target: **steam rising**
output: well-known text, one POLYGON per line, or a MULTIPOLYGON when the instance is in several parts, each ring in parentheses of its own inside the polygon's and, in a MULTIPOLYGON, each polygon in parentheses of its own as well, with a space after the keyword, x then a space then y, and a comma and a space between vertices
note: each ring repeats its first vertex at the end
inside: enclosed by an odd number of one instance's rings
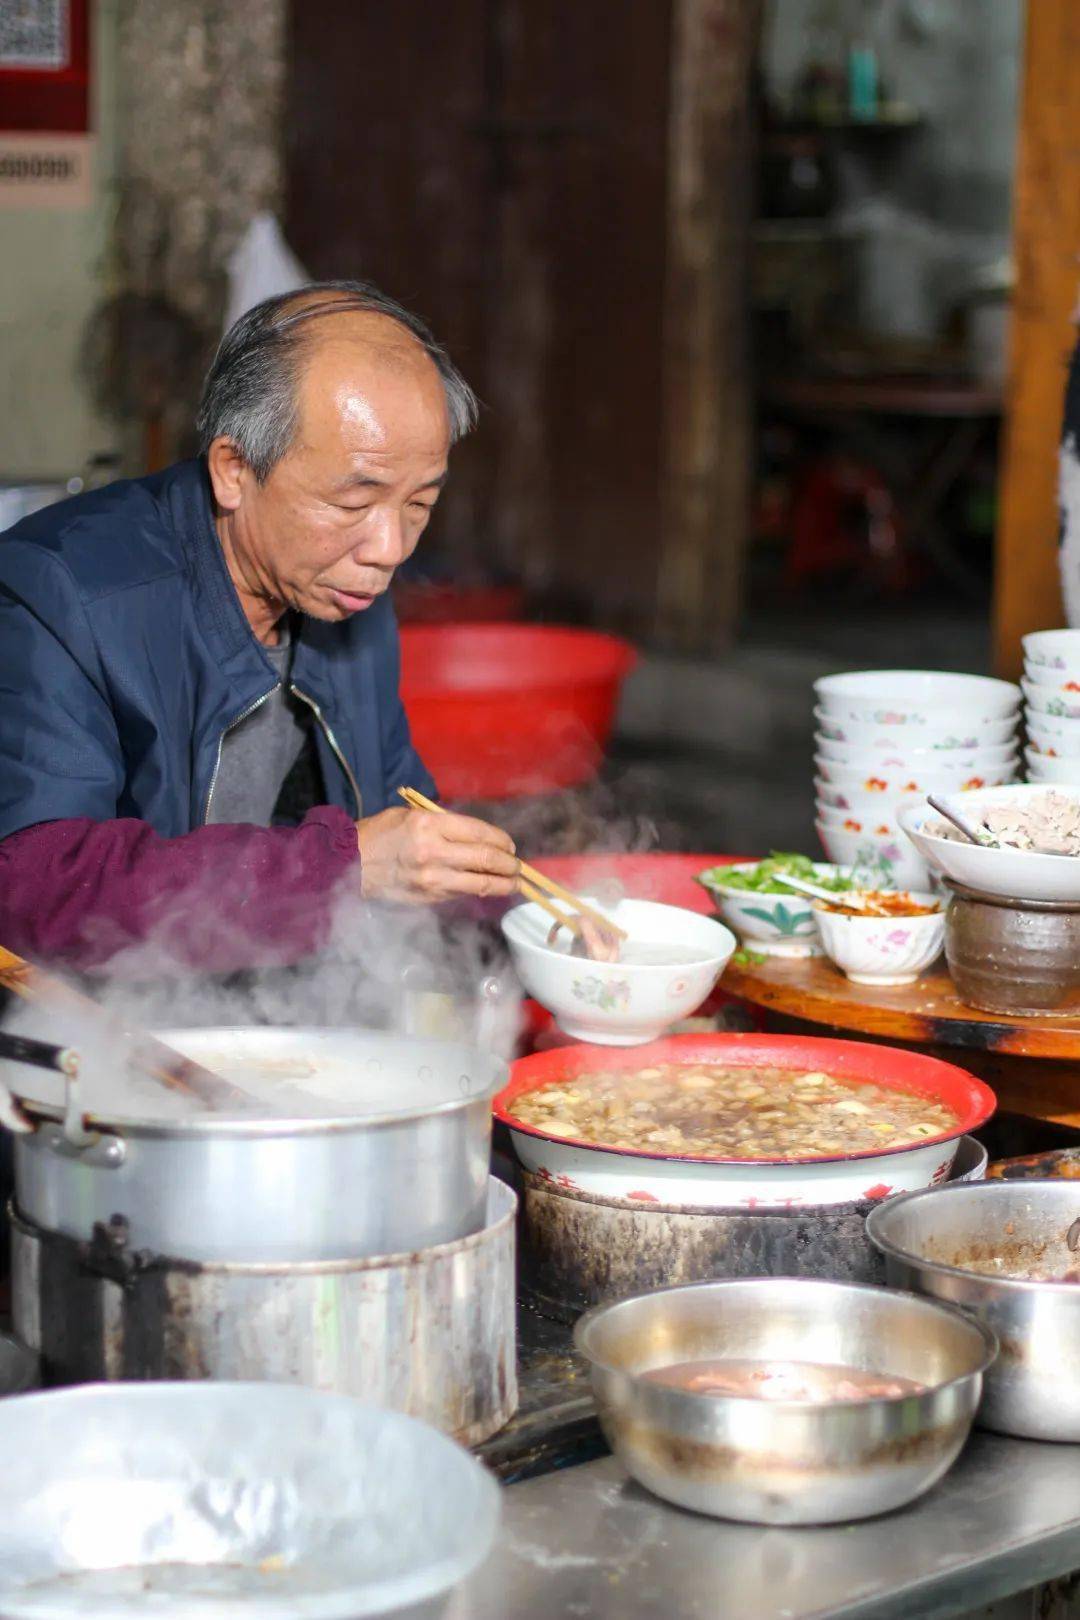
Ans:
MULTIPOLYGON (((457 1041, 504 1060, 512 1053, 520 1021, 520 993, 498 936, 471 917, 452 916, 424 907, 397 907, 368 904, 343 889, 336 906, 326 949, 297 965, 216 979, 193 975, 167 947, 175 918, 167 917, 153 940, 120 952, 89 990, 102 1012, 101 1021, 40 1005, 14 1003, 5 1022, 13 1031, 79 1050, 84 1109, 94 1113, 175 1118, 203 1110, 202 1104, 125 1067, 130 1047, 126 1030, 268 1026, 371 1030, 457 1041)), ((237 1084, 254 1093, 268 1115, 340 1115, 350 1109, 300 1097, 304 1076, 287 1072, 279 1079, 290 1088, 288 1098, 275 1098, 274 1082, 263 1085, 247 1073, 235 1076, 237 1084)), ((64 1091, 60 1075, 19 1067, 19 1090, 44 1102, 60 1103, 64 1091)))
MULTIPOLYGON (((346 883, 338 893, 326 944, 317 955, 290 966, 256 970, 226 978, 193 974, 174 942, 190 931, 192 911, 235 960, 244 960, 245 936, 222 940, 229 923, 215 909, 213 895, 169 902, 148 941, 118 951, 88 989, 104 1015, 100 1021, 18 1003, 12 1005, 5 1023, 15 1031, 81 1051, 84 1110, 119 1117, 177 1117, 204 1110, 202 1105, 126 1068, 125 1030, 266 1026, 366 1030, 458 1041, 505 1060, 512 1056, 521 1024, 521 995, 497 928, 499 909, 481 903, 451 907, 396 906, 366 902, 346 883)), ((656 846, 656 828, 643 818, 619 814, 614 786, 599 783, 573 793, 478 808, 476 812, 507 827, 525 857, 556 853, 641 852, 656 846)), ((257 1094, 268 1116, 343 1113, 342 1107, 296 1098, 300 1079, 289 1076, 290 1096, 275 1100, 273 1084, 259 1088, 246 1073, 236 1082, 257 1094)), ((49 1103, 63 1100, 60 1076, 19 1067, 19 1090, 49 1103)), ((580 885, 609 903, 620 898, 609 883, 587 881, 580 885)))

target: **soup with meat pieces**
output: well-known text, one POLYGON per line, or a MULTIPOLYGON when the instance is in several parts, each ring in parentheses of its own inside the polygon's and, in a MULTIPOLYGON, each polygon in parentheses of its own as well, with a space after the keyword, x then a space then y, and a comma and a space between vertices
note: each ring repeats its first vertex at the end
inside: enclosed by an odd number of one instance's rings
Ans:
POLYGON ((642 1375, 649 1381, 695 1394, 757 1398, 764 1400, 820 1403, 845 1402, 887 1398, 894 1399, 922 1393, 926 1387, 911 1379, 839 1365, 816 1363, 748 1360, 734 1357, 683 1362, 654 1369, 642 1375))
POLYGON ((1080 1260, 1064 1267, 1033 1263, 1029 1265, 1003 1258, 990 1257, 978 1259, 962 1258, 948 1262, 963 1270, 983 1275, 1014 1281, 1080 1284, 1080 1260))
POLYGON ((827 1074, 774 1067, 667 1064, 632 1070, 598 1071, 572 1076, 518 1096, 509 1110, 514 1118, 547 1134, 635 1152, 740 1159, 787 1159, 892 1149, 943 1134, 957 1126, 957 1116, 942 1103, 906 1092, 827 1074))

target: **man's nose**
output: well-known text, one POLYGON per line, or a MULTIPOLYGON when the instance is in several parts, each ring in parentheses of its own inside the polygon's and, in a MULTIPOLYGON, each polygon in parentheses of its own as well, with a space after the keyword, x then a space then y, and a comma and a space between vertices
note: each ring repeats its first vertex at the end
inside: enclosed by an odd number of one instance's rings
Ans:
POLYGON ((404 522, 400 512, 387 506, 372 513, 367 524, 363 542, 354 552, 354 558, 358 563, 390 569, 399 566, 406 558, 408 553, 404 522))

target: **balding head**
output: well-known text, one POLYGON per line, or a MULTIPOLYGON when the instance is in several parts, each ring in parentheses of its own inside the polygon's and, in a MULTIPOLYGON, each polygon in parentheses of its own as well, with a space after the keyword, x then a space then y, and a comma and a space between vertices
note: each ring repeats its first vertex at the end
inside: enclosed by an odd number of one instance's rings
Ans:
POLYGON ((292 444, 298 423, 298 395, 305 361, 342 331, 358 344, 370 344, 373 357, 392 363, 394 357, 422 356, 438 377, 442 390, 451 445, 474 427, 478 408, 472 390, 423 322, 370 284, 345 280, 311 284, 295 292, 263 301, 240 318, 224 337, 207 375, 197 419, 201 448, 205 453, 215 439, 227 436, 262 482, 292 444))

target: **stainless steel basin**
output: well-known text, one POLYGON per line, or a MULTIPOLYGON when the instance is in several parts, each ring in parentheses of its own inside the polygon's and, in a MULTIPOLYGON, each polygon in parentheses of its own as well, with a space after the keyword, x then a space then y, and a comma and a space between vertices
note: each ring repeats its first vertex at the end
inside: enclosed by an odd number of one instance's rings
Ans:
POLYGON ((156 1616, 170 1620, 358 1620, 361 1616, 439 1613, 450 1590, 481 1562, 493 1544, 500 1496, 493 1478, 468 1453, 424 1424, 341 1396, 271 1384, 201 1382, 95 1385, 16 1398, 4 1403, 5 1464, 0 1476, 0 1610, 7 1620, 56 1620, 62 1616, 156 1616))
POLYGON ((1014 1280, 964 1269, 966 1263, 1000 1259, 1006 1269, 1036 1268, 1063 1272, 1078 1259, 1067 1238, 1080 1214, 1080 1185, 1070 1180, 968 1183, 898 1196, 870 1212, 867 1233, 885 1257, 888 1283, 958 1306, 996 1333, 1001 1352, 986 1377, 978 1424, 1009 1434, 1046 1440, 1080 1441, 1080 1284, 1014 1280))
POLYGON ((655 1291, 595 1309, 578 1321, 576 1345, 589 1360, 603 1427, 615 1453, 638 1482, 676 1504, 725 1518, 779 1525, 843 1522, 881 1514, 914 1500, 946 1472, 967 1438, 981 1392, 982 1374, 994 1356, 993 1335, 961 1314, 931 1302, 881 1289, 804 1279, 778 1278, 711 1282, 655 1291), (921 1395, 823 1404, 697 1394, 662 1386, 641 1376, 658 1367, 713 1357, 839 1364, 914 1380, 926 1387, 921 1395))

